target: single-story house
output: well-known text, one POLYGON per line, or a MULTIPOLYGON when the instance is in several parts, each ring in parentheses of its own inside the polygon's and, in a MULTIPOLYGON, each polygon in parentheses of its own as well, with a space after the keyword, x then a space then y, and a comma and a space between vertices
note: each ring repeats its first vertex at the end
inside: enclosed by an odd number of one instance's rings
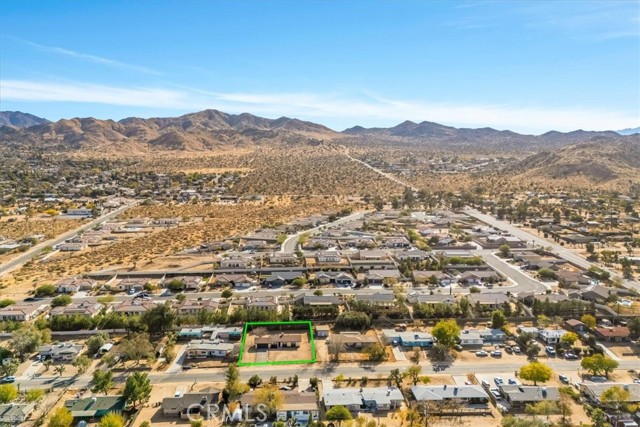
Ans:
POLYGON ((509 297, 504 293, 498 293, 494 292, 492 293, 473 293, 468 296, 468 299, 472 306, 478 305, 484 310, 492 310, 500 308, 504 306, 504 304, 509 302, 509 297))
POLYGON ((485 390, 480 385, 437 385, 429 386, 422 385, 411 387, 411 393, 418 406, 424 406, 433 403, 442 403, 448 401, 454 401, 461 402, 465 404, 480 405, 485 405, 489 402, 489 397, 485 390))
POLYGON ((295 299, 295 304, 299 305, 318 306, 339 306, 341 303, 340 297, 333 295, 315 295, 299 294, 295 299))
POLYGON ((328 389, 324 391, 323 398, 324 405, 327 410, 335 406, 344 406, 351 411, 355 412, 365 408, 374 411, 386 411, 397 408, 405 401, 401 391, 395 387, 372 387, 370 388, 356 388, 328 389))
POLYGON ((319 283, 324 284, 333 284, 337 286, 351 286, 356 283, 356 279, 351 275, 347 273, 341 272, 318 272, 315 276, 315 278, 319 283))
POLYGON ((191 359, 195 358, 226 357, 234 348, 234 344, 224 342, 220 340, 193 340, 187 345, 186 350, 187 358, 191 359))
POLYGON ((501 276, 496 272, 492 270, 476 270, 472 271, 465 271, 460 274, 459 282, 464 283, 470 285, 481 285, 485 283, 489 283, 496 282, 501 280, 501 276))
POLYGON ((303 273, 299 272, 274 272, 265 278, 264 283, 265 285, 277 287, 279 286, 283 286, 290 283, 299 278, 304 278, 303 273))
POLYGON ((178 333, 177 338, 180 339, 200 339, 204 336, 204 332, 205 332, 203 328, 182 328, 178 333))
POLYGON ((390 307, 395 305, 395 297, 393 292, 376 292, 372 294, 356 294, 353 299, 357 302, 362 302, 371 304, 380 307, 390 307))
MULTIPOLYGON (((319 411, 317 398, 315 392, 294 391, 281 391, 283 398, 282 405, 277 409, 276 418, 279 421, 283 421, 292 420, 302 425, 306 425, 311 421, 317 421, 319 418, 319 411)), ((252 390, 245 394, 240 399, 241 407, 246 408, 251 413, 256 402, 257 392, 252 390)))
POLYGON ((588 286, 580 292, 581 299, 589 301, 599 302, 603 302, 611 295, 616 293, 616 290, 606 288, 598 284, 593 284, 588 286))
POLYGON ((72 277, 60 280, 56 284, 56 291, 59 293, 75 293, 79 291, 87 291, 91 290, 97 286, 97 282, 95 280, 87 278, 72 277))
POLYGON ((52 308, 51 313, 50 311, 51 316, 79 316, 92 318, 98 315, 104 308, 110 311, 110 307, 106 307, 102 304, 94 302, 86 301, 78 303, 73 303, 69 305, 65 306, 60 306, 52 308))
POLYGON ((386 281, 393 280, 399 281, 403 277, 398 269, 386 269, 382 270, 376 269, 370 269, 365 275, 366 280, 368 284, 373 285, 380 285, 385 284, 386 281))
POLYGON ((556 387, 540 386, 509 385, 504 384, 499 386, 500 393, 504 396, 505 400, 509 403, 512 408, 517 409, 524 409, 525 406, 529 404, 534 404, 540 401, 545 400, 557 401, 560 397, 559 391, 556 387))
POLYGON ((264 297, 260 297, 250 298, 247 304, 247 308, 252 308, 262 310, 278 310, 279 306, 278 297, 276 296, 266 296, 264 297))
POLYGON ((359 332, 351 332, 347 331, 332 335, 328 341, 338 341, 342 343, 349 349, 359 349, 366 348, 379 342, 376 338, 368 336, 359 332))
POLYGON ((238 274, 223 274, 216 277, 216 284, 218 285, 225 286, 230 285, 236 288, 247 288, 252 286, 256 286, 259 282, 254 278, 246 275, 238 274))
POLYGON ((254 341, 254 345, 258 348, 278 348, 295 347, 299 347, 302 341, 302 334, 289 334, 281 333, 279 334, 269 334, 258 337, 256 337, 254 341))
POLYGON ((478 331, 482 337, 485 343, 489 343, 502 342, 506 341, 507 336, 506 336, 505 332, 500 329, 487 328, 478 331))
POLYGON ((49 345, 44 345, 39 347, 39 355, 42 357, 49 358, 55 361, 66 361, 64 362, 73 361, 79 355, 83 348, 83 347, 79 345, 75 345, 71 343, 63 343, 65 344, 49 345))
POLYGON ((561 339, 568 331, 561 329, 556 330, 554 329, 544 329, 540 330, 538 335, 541 340, 547 344, 555 344, 559 343, 561 339))
POLYGON ((154 302, 146 300, 134 299, 130 299, 124 301, 117 305, 113 307, 113 312, 127 316, 133 316, 142 315, 147 312, 158 306, 154 302))
POLYGON ((587 331, 588 327, 582 322, 576 319, 569 319, 564 322, 566 328, 571 330, 574 332, 579 333, 583 333, 587 331))
POLYGON ((182 282, 185 290, 190 290, 199 291, 202 287, 202 286, 206 285, 206 281, 202 277, 198 276, 182 276, 180 277, 167 277, 161 282, 161 286, 167 287, 170 282, 177 281, 182 282))
POLYGON ((145 285, 151 281, 147 278, 125 278, 120 281, 116 286, 117 289, 128 292, 132 290, 137 291, 142 291, 145 285))
POLYGON ((640 402, 640 384, 630 383, 631 384, 621 383, 580 383, 580 393, 591 402, 597 404, 601 404, 601 397, 604 392, 610 388, 615 387, 613 386, 619 387, 625 390, 629 393, 630 397, 629 401, 626 403, 636 403, 640 402))
POLYGON ((184 420, 188 420, 198 415, 202 416, 205 420, 209 415, 209 410, 213 408, 218 402, 220 398, 220 390, 210 387, 199 392, 186 393, 178 392, 172 397, 164 398, 162 402, 162 412, 164 416, 178 416, 184 420))
POLYGON ((416 304, 424 304, 428 305, 445 304, 452 305, 456 304, 455 297, 451 295, 435 294, 409 293, 407 300, 409 303, 416 304))
POLYGON ((35 303, 16 303, 0 309, 0 321, 7 321, 22 322, 34 320, 36 318, 41 314, 45 313, 51 307, 47 304, 35 303))
POLYGON ((243 332, 243 327, 221 326, 215 326, 211 331, 211 339, 221 339, 227 341, 236 341, 241 339, 243 332))
POLYGON ((436 284, 440 286, 448 286, 457 282, 457 279, 449 274, 438 270, 413 270, 412 275, 413 281, 418 284, 423 284, 432 283, 436 284))
POLYGON ((9 403, 0 405, 0 423, 7 426, 20 424, 26 421, 35 409, 36 403, 25 404, 21 404, 9 403))
POLYGON ((603 327, 595 328, 594 332, 597 339, 602 341, 615 342, 630 341, 630 331, 628 327, 624 326, 618 326, 616 327, 603 327))
POLYGON ((398 261, 407 261, 405 260, 414 261, 419 261, 426 260, 430 256, 428 252, 416 249, 412 249, 403 251, 396 252, 395 257, 398 261))
POLYGON ((386 343, 391 344, 395 343, 395 344, 406 347, 414 347, 429 348, 433 346, 435 340, 431 334, 424 332, 410 332, 412 331, 399 332, 393 329, 384 329, 382 332, 386 343))
POLYGON ((198 300, 186 299, 181 303, 176 306, 177 314, 182 316, 187 315, 196 315, 202 311, 213 312, 217 311, 219 304, 217 300, 213 299, 206 299, 198 300))
POLYGON ((460 345, 464 347, 473 347, 480 346, 484 345, 484 340, 482 334, 478 331, 463 330, 459 335, 460 345))
POLYGON ((73 399, 65 401, 65 408, 69 410, 74 419, 97 420, 101 418, 105 415, 112 412, 121 413, 125 407, 126 402, 122 395, 110 395, 105 396, 96 396, 79 399, 73 399))

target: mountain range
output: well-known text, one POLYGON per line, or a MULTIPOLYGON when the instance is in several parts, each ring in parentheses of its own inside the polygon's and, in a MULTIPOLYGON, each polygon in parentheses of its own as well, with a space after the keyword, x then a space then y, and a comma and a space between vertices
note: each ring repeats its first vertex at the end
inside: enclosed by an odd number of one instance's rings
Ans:
POLYGON ((41 124, 50 123, 50 121, 46 119, 38 117, 34 115, 17 111, 2 111, 0 114, 0 127, 5 126, 9 126, 19 128, 26 128, 37 125, 41 124))
POLYGON ((502 131, 490 128, 469 129, 452 127, 425 121, 418 123, 407 121, 391 128, 365 128, 357 126, 338 133, 323 125, 291 118, 268 119, 245 113, 236 115, 213 110, 206 110, 177 117, 147 119, 132 117, 118 121, 89 118, 64 119, 54 122, 25 113, 17 112, 0 112, 0 138, 5 144, 53 150, 83 150, 160 149, 194 151, 206 151, 227 146, 247 146, 286 143, 303 143, 323 141, 338 141, 343 144, 419 146, 431 146, 442 148, 505 150, 536 152, 546 149, 555 148, 603 137, 614 139, 622 138, 615 131, 587 131, 579 130, 565 133, 554 130, 538 136, 521 134, 508 130, 502 131))

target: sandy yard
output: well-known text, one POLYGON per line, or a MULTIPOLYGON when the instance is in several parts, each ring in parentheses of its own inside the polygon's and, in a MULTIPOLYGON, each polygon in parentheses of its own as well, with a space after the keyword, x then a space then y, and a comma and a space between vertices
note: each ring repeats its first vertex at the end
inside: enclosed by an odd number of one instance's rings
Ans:
POLYGON ((287 361, 310 360, 313 358, 309 338, 309 332, 304 330, 287 330, 283 332, 275 331, 267 331, 261 332, 257 335, 251 332, 247 333, 244 350, 242 357, 242 362, 247 363, 264 362, 287 361), (267 348, 258 348, 255 343, 256 339, 270 337, 273 343, 271 347, 267 348), (300 340, 298 346, 282 344, 280 347, 278 342, 283 341, 286 337, 298 336, 300 340))

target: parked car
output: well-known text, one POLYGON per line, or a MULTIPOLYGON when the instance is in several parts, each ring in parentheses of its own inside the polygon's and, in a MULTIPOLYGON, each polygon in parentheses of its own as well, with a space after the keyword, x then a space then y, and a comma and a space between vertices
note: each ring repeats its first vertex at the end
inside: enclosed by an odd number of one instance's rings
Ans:
POLYGON ((565 374, 561 374, 559 375, 559 379, 562 383, 567 384, 569 384, 570 381, 568 376, 564 375, 565 374))
POLYGON ((545 352, 546 352, 548 356, 553 357, 551 356, 556 356, 556 352, 555 348, 551 346, 547 346, 546 348, 545 346, 545 352))
POLYGON ((482 357, 487 357, 488 355, 488 353, 487 352, 483 350, 480 350, 475 353, 477 355, 475 356, 482 357))
POLYGON ((515 379, 511 378, 508 379, 508 384, 512 385, 516 385, 517 383, 517 381, 515 379))
POLYGON ((519 346, 516 346, 512 347, 513 352, 516 354, 520 354, 521 352, 521 350, 519 346))
POLYGON ((491 356, 494 357, 502 357, 502 351, 500 350, 495 350, 491 352, 491 356))
POLYGON ((504 382, 502 378, 500 377, 494 377, 494 380, 495 384, 499 386, 500 385, 504 384, 504 382))
POLYGON ((564 354, 565 359, 568 360, 574 360, 578 359, 578 356, 575 354, 571 352, 568 352, 564 354))
POLYGON ((16 377, 14 376, 6 376, 0 380, 1 383, 13 383, 16 381, 16 377))
POLYGON ((501 395, 498 389, 492 389, 490 392, 494 397, 496 401, 500 401, 501 399, 501 395))

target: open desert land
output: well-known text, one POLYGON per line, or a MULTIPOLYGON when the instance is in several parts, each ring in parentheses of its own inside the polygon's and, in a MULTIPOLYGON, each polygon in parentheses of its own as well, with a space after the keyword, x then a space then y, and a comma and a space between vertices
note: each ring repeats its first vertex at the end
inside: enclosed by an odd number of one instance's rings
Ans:
MULTIPOLYGON (((272 201, 268 199, 264 204, 212 205, 203 208, 205 219, 188 223, 177 227, 156 229, 151 233, 125 240, 59 259, 53 259, 45 264, 35 261, 28 263, 20 269, 2 278, 0 285, 4 296, 12 298, 24 296, 30 292, 35 285, 56 282, 59 278, 110 268, 143 268, 159 257, 173 254, 187 248, 197 246, 204 242, 211 242, 244 234, 266 226, 271 226, 284 223, 319 213, 345 208, 347 205, 338 205, 333 197, 320 198, 277 198, 272 201)), ((141 207, 125 214, 129 218, 135 215, 152 215, 155 208, 170 217, 178 215, 182 210, 180 205, 171 205, 164 208, 160 205, 155 207, 141 207)), ((191 213, 202 209, 196 205, 184 205, 185 211, 191 213)))

